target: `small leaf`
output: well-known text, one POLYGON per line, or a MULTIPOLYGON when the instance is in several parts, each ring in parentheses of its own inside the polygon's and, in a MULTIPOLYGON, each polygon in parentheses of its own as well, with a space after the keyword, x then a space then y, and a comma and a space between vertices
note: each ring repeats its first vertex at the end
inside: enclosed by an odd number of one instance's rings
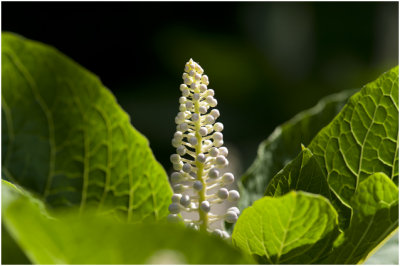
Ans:
POLYGON ((244 175, 239 183, 241 190, 240 208, 243 209, 249 206, 256 200, 262 197, 271 179, 288 163, 298 155, 301 150, 301 144, 308 145, 314 136, 325 126, 331 121, 344 105, 349 97, 356 91, 349 90, 323 98, 317 105, 300 113, 284 124, 276 128, 272 134, 264 141, 259 146, 257 158, 244 175))
MULTIPOLYGON (((114 221, 88 212, 79 217, 71 213, 54 212, 50 215, 44 207, 43 202, 34 198, 28 193, 22 191, 6 181, 2 181, 2 215, 5 225, 12 235, 24 250, 32 262, 36 264, 163 264, 246 264, 254 262, 249 258, 220 238, 211 236, 203 232, 191 230, 179 225, 160 223, 141 223, 131 224, 114 221)), ((3 257, 8 255, 4 252, 3 257)))
POLYGON ((357 191, 359 184, 370 175, 377 172, 383 172, 398 185, 398 100, 399 89, 398 84, 398 66, 382 75, 375 81, 364 86, 361 91, 352 96, 338 116, 313 139, 308 148, 313 152, 326 175, 331 188, 339 197, 343 201, 348 204, 353 195, 357 191))
POLYGON ((298 191, 299 190, 324 196, 331 201, 331 203, 335 208, 339 215, 340 228, 347 228, 348 226, 351 215, 351 209, 346 206, 331 192, 325 176, 320 167, 315 157, 309 149, 303 147, 301 153, 291 162, 282 169, 270 182, 265 193, 266 196, 279 196, 287 193, 292 190, 298 191))
POLYGON ((2 33, 2 172, 4 178, 33 192, 53 207, 64 206, 79 206, 81 213, 89 207, 95 207, 104 212, 116 212, 129 221, 161 219, 168 214, 168 206, 172 192, 165 172, 162 167, 155 159, 150 149, 147 139, 131 126, 129 117, 118 105, 114 96, 101 83, 97 77, 53 48, 9 33, 2 33))
POLYGON ((325 197, 303 192, 290 192, 283 196, 274 198, 266 197, 256 201, 252 206, 244 210, 237 223, 234 229, 232 237, 234 245, 249 253, 258 257, 259 261, 263 263, 274 264, 305 264, 318 263, 322 258, 332 247, 332 245, 339 232, 338 228, 337 213, 325 197))
POLYGON ((392 235, 398 227, 399 211, 398 196, 399 192, 398 188, 389 177, 382 173, 375 173, 360 183, 356 192, 350 201, 353 211, 353 216, 349 227, 337 241, 334 251, 327 259, 324 263, 333 264, 358 264, 363 262, 374 250, 378 246, 392 235))
POLYGON ((300 190, 316 194, 319 194, 331 200, 331 195, 327 181, 315 158, 309 149, 304 148, 297 157, 297 158, 288 164, 276 175, 274 177, 269 184, 265 193, 265 196, 281 196, 293 190, 300 190))

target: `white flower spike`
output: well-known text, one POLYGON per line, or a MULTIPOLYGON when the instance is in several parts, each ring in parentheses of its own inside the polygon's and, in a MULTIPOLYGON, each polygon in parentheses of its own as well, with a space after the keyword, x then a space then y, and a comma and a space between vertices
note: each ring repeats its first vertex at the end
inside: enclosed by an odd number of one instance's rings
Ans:
POLYGON ((217 101, 214 97, 215 93, 213 89, 208 89, 209 81, 208 76, 204 75, 204 71, 199 64, 190 59, 186 64, 182 75, 183 83, 179 87, 182 95, 179 99, 179 111, 175 119, 177 130, 171 143, 176 149, 176 154, 172 154, 170 159, 176 172, 171 174, 171 182, 175 193, 172 197, 172 202, 169 207, 170 213, 169 220, 176 221, 180 219, 178 215, 181 211, 198 213, 198 219, 183 219, 184 223, 189 227, 202 230, 206 230, 224 238, 229 238, 229 234, 221 229, 210 230, 210 224, 223 220, 230 223, 235 223, 240 213, 238 207, 231 207, 222 215, 212 214, 212 207, 225 201, 237 202, 240 196, 236 190, 228 190, 225 186, 234 182, 234 177, 232 173, 220 173, 229 163, 227 159, 228 149, 223 146, 223 124, 215 121, 220 117, 220 111, 212 108, 217 107, 217 101))

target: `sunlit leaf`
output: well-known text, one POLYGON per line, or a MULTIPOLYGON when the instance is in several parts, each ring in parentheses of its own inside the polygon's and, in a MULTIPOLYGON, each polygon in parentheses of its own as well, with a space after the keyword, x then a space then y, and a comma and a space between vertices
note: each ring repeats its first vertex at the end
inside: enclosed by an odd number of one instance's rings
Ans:
POLYGON ((130 224, 116 221, 88 212, 79 217, 70 212, 61 212, 49 213, 41 201, 24 191, 5 181, 2 181, 2 216, 7 228, 15 239, 21 246, 31 261, 38 264, 162 264, 247 264, 253 261, 235 249, 224 240, 205 233, 187 229, 181 225, 161 223, 142 223, 130 224))
POLYGON ((339 233, 338 226, 337 213, 326 198, 320 196, 302 192, 291 192, 281 197, 265 197, 257 201, 250 207, 244 210, 234 229, 232 237, 233 243, 245 251, 257 257, 259 262, 271 264, 305 264, 318 263, 329 252, 332 247, 333 242, 339 233))
POLYGON ((327 177, 328 182, 333 191, 345 202, 349 203, 352 196, 357 190, 360 183, 370 175, 377 172, 383 172, 398 185, 398 105, 399 101, 398 96, 399 91, 398 82, 398 66, 382 75, 375 81, 368 84, 352 97, 337 117, 315 137, 308 147, 316 157, 327 177))
POLYGON ((167 215, 171 191, 166 174, 162 167, 155 159, 150 149, 147 139, 131 126, 129 116, 119 107, 114 96, 101 83, 97 77, 53 48, 9 33, 2 33, 2 172, 4 178, 33 192, 53 207, 64 206, 79 206, 80 213, 89 207, 95 207, 104 212, 116 212, 129 221, 161 219, 167 215))

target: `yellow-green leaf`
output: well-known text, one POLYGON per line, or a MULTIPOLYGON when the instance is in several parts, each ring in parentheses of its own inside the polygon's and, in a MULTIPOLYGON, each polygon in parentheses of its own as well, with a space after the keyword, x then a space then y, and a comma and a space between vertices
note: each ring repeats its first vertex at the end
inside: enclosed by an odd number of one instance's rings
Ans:
POLYGON ((370 175, 377 172, 383 172, 398 185, 398 110, 399 100, 398 95, 399 91, 398 82, 398 66, 382 75, 376 80, 363 87, 361 91, 352 96, 349 101, 337 117, 314 138, 308 147, 316 157, 327 177, 328 182, 333 191, 347 204, 357 190, 360 183, 370 175))
POLYGON ((338 227, 337 213, 326 198, 321 196, 303 192, 290 192, 283 196, 272 198, 268 196, 258 200, 250 207, 244 210, 234 229, 232 237, 235 245, 258 258, 259 262, 271 264, 305 264, 318 263, 331 250, 333 243, 339 232, 338 227))
MULTIPOLYGON (((26 192, 3 180, 2 185, 2 215, 4 224, 12 236, 21 247, 32 262, 37 264, 164 264, 248 264, 253 262, 250 258, 231 246, 224 239, 186 228, 181 225, 158 222, 140 223, 130 223, 120 222, 88 212, 79 217, 72 212, 63 212, 59 209, 50 213, 44 206, 43 202, 26 192)), ((2 253, 3 258, 9 254, 2 253)))

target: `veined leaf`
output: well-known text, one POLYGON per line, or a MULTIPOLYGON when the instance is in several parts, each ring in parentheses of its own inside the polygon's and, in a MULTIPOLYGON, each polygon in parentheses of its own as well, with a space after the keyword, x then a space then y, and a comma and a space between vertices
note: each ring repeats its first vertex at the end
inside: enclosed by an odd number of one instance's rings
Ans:
POLYGON ((308 145, 311 141, 313 137, 337 115, 344 105, 349 97, 356 91, 350 90, 328 96, 319 101, 317 105, 300 113, 282 125, 276 128, 272 134, 264 141, 259 145, 257 157, 252 165, 242 177, 239 183, 241 190, 241 197, 239 205, 243 209, 249 206, 256 200, 262 197, 271 179, 288 163, 298 155, 301 150, 301 144, 308 145))
POLYGON ((399 200, 398 196, 399 192, 398 188, 389 177, 382 173, 375 173, 360 183, 356 192, 350 202, 353 209, 353 216, 349 228, 338 238, 334 251, 325 262, 331 264, 352 264, 361 263, 380 245, 393 234, 398 227, 399 213, 399 200))
MULTIPOLYGON (((398 190, 396 186, 398 182, 398 66, 365 87, 351 98, 344 108, 327 127, 323 129, 312 141, 308 148, 274 177, 267 189, 267 195, 281 195, 292 190, 304 190, 323 195, 324 191, 318 184, 318 176, 325 177, 332 191, 331 196, 331 202, 339 213, 341 222, 341 228, 345 230, 335 241, 334 250, 328 250, 313 262, 334 264, 347 263, 357 263, 361 262, 378 247, 398 228, 398 190), (345 205, 352 209, 351 221, 348 226, 349 217, 348 210, 345 205), (315 156, 307 157, 305 151, 308 151, 315 156), (306 171, 308 162, 314 162, 306 171), (369 173, 373 174, 369 179, 365 180, 369 173), (375 173, 380 171, 384 173, 375 173)), ((242 230, 249 241, 248 246, 255 245, 260 242, 251 238, 253 233, 242 230)), ((238 221, 238 225, 249 220, 244 214, 238 221)))
POLYGON ((232 237, 234 244, 243 250, 259 258, 259 262, 271 264, 305 264, 318 263, 328 252, 332 247, 333 243, 339 232, 338 227, 337 213, 326 198, 321 196, 303 192, 290 192, 283 196, 274 198, 266 197, 256 201, 252 206, 244 210, 234 229, 232 237))
POLYGON ((303 147, 302 152, 291 162, 282 169, 270 182, 265 193, 266 196, 281 196, 293 190, 299 190, 321 195, 330 200, 332 205, 334 206, 339 215, 339 220, 340 228, 347 228, 348 226, 351 215, 351 209, 341 203, 341 201, 337 198, 335 194, 331 193, 325 175, 322 171, 315 157, 309 149, 303 147))
POLYGON ((172 194, 165 171, 155 159, 149 147, 147 139, 132 127, 128 115, 119 107, 114 96, 103 86, 98 78, 53 48, 9 33, 2 33, 2 169, 3 177, 32 191, 52 206, 79 206, 81 212, 91 206, 103 211, 120 213, 128 221, 161 219, 168 214, 167 208, 172 194))
POLYGON ((6 226, 12 235, 23 248, 32 262, 38 264, 162 264, 246 264, 254 262, 220 238, 210 236, 204 233, 188 229, 180 225, 161 223, 141 223, 131 224, 113 221, 102 216, 96 216, 88 212, 79 217, 70 213, 62 213, 52 216, 46 211, 42 202, 34 198, 28 193, 22 191, 6 181, 2 181, 2 215, 6 226))
POLYGON ((327 177, 328 182, 333 191, 339 196, 341 200, 348 204, 353 195, 357 191, 359 184, 370 175, 377 172, 383 172, 398 185, 398 95, 399 91, 398 82, 398 66, 382 75, 375 81, 368 84, 352 97, 337 117, 313 139, 308 148, 314 153, 327 177))

